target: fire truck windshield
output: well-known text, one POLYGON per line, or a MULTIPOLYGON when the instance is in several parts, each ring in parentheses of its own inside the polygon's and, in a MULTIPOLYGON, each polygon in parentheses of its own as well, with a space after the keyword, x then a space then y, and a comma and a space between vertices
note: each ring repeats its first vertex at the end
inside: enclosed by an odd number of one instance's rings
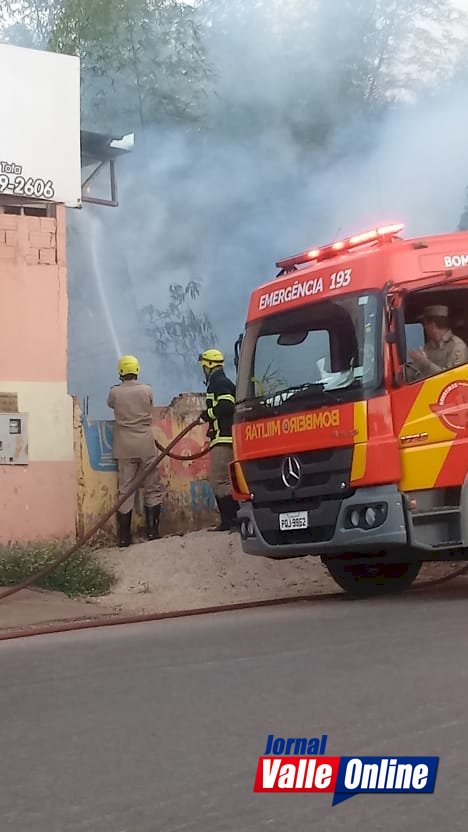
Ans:
POLYGON ((302 404, 309 398, 315 403, 356 399, 361 397, 363 389, 369 390, 379 387, 381 378, 381 340, 382 298, 376 293, 340 296, 268 316, 248 324, 245 334, 238 376, 238 402, 258 400, 263 405, 277 407, 300 399, 302 404))

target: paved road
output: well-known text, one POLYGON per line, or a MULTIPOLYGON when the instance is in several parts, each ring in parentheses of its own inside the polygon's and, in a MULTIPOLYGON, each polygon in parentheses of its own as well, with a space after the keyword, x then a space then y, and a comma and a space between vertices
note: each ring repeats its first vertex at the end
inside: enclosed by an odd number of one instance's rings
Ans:
POLYGON ((466 830, 468 811, 468 733, 467 592, 446 592, 427 596, 409 596, 377 602, 334 601, 29 639, 1 644, 0 700, 1 732, 0 793, 0 832, 273 832, 361 830, 365 832, 466 830), (329 733, 329 754, 435 754, 441 757, 435 795, 358 796, 332 809, 330 795, 253 795, 253 773, 269 732, 284 736, 312 736, 329 733))

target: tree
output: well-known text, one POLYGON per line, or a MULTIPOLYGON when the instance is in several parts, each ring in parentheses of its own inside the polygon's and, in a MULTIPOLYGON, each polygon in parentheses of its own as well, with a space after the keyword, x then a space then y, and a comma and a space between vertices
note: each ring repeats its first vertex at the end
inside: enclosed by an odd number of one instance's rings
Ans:
POLYGON ((465 190, 465 204, 457 229, 459 231, 468 231, 468 187, 465 190))
POLYGON ((452 72, 458 50, 462 43, 457 34, 457 27, 466 19, 464 13, 456 10, 451 0, 321 0, 319 35, 330 48, 334 44, 337 53, 338 65, 349 78, 351 87, 357 88, 368 103, 404 98, 445 77, 452 72))
POLYGON ((0 24, 1 40, 15 45, 46 49, 50 35, 62 5, 62 0, 2 0, 0 7, 0 24))
POLYGON ((116 129, 129 130, 169 118, 196 120, 202 111, 211 72, 202 44, 200 28, 193 8, 180 0, 64 0, 48 46, 55 51, 81 55, 83 119, 95 129, 116 129))
POLYGON ((300 146, 325 147, 330 151, 330 138, 337 127, 347 132, 354 126, 364 132, 362 122, 379 118, 394 101, 411 97, 451 74, 461 42, 461 25, 466 19, 463 13, 456 10, 451 0, 199 0, 199 9, 209 27, 211 49, 215 50, 220 75, 219 94, 234 124, 244 122, 247 129, 278 125, 292 132, 300 146), (237 83, 233 84, 234 65, 237 83))
POLYGON ((81 56, 82 114, 83 126, 93 130, 129 132, 145 125, 167 119, 197 120, 204 111, 213 71, 206 57, 202 39, 202 30, 195 8, 182 0, 3 0, 0 10, 0 40, 17 45, 34 47, 81 56))
POLYGON ((185 378, 193 377, 198 371, 198 355, 218 340, 206 312, 198 315, 190 302, 199 298, 201 283, 192 279, 184 286, 180 284, 171 284, 169 288, 169 305, 164 309, 156 309, 153 304, 143 307, 141 315, 145 332, 150 339, 156 355, 170 361, 185 378))

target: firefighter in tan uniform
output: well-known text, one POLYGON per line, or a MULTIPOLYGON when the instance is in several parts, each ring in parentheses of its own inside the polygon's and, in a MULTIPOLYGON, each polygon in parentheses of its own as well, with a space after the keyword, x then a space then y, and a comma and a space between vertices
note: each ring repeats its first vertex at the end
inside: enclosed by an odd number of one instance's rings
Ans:
POLYGON ((414 367, 418 370, 421 376, 427 377, 464 364, 468 362, 468 348, 462 339, 453 334, 449 326, 449 308, 441 304, 425 307, 423 319, 426 339, 423 350, 410 350, 408 354, 414 367))
MULTIPOLYGON (((118 367, 121 383, 111 388, 107 402, 108 406, 114 411, 115 422, 113 444, 113 456, 118 462, 119 497, 123 495, 139 472, 153 461, 157 455, 153 436, 152 421, 153 396, 151 387, 138 381, 140 369, 138 359, 128 354, 119 360, 118 367)), ((162 496, 162 491, 158 469, 156 467, 143 482, 146 528, 146 533, 149 540, 159 538, 159 525, 162 496)), ((131 522, 135 496, 133 493, 122 505, 117 515, 119 547, 128 547, 131 543, 131 522)))
POLYGON ((216 349, 208 349, 198 357, 203 370, 207 388, 206 409, 200 416, 209 425, 207 435, 210 441, 210 468, 209 481, 215 497, 221 519, 216 531, 228 531, 238 529, 237 518, 238 504, 232 499, 229 472, 229 465, 232 460, 232 430, 235 400, 235 384, 224 374, 224 354, 216 349))

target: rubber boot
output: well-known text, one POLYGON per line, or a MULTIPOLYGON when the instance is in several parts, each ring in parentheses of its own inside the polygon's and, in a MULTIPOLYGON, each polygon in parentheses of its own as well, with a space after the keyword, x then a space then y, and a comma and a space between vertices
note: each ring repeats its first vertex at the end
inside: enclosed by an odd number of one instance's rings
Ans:
POLYGON ((129 512, 124 514, 124 513, 117 512, 118 540, 119 548, 125 548, 131 545, 132 540, 131 537, 131 527, 132 511, 129 512))
POLYGON ((218 525, 213 527, 209 527, 208 531, 213 532, 217 532, 228 531, 230 528, 230 524, 227 522, 225 506, 225 498, 220 498, 215 496, 215 498, 220 518, 218 525))
POLYGON ((148 540, 160 539, 161 535, 160 536, 159 528, 161 505, 157 505, 153 507, 149 507, 145 506, 146 530, 146 535, 148 540))
POLYGON ((208 530, 220 532, 233 530, 236 526, 237 505, 230 495, 221 498, 215 497, 220 515, 220 523, 215 527, 208 530))
POLYGON ((237 513, 239 509, 238 503, 231 498, 233 497, 229 497, 229 504, 227 504, 230 521, 230 531, 239 531, 240 525, 237 517, 237 513))

